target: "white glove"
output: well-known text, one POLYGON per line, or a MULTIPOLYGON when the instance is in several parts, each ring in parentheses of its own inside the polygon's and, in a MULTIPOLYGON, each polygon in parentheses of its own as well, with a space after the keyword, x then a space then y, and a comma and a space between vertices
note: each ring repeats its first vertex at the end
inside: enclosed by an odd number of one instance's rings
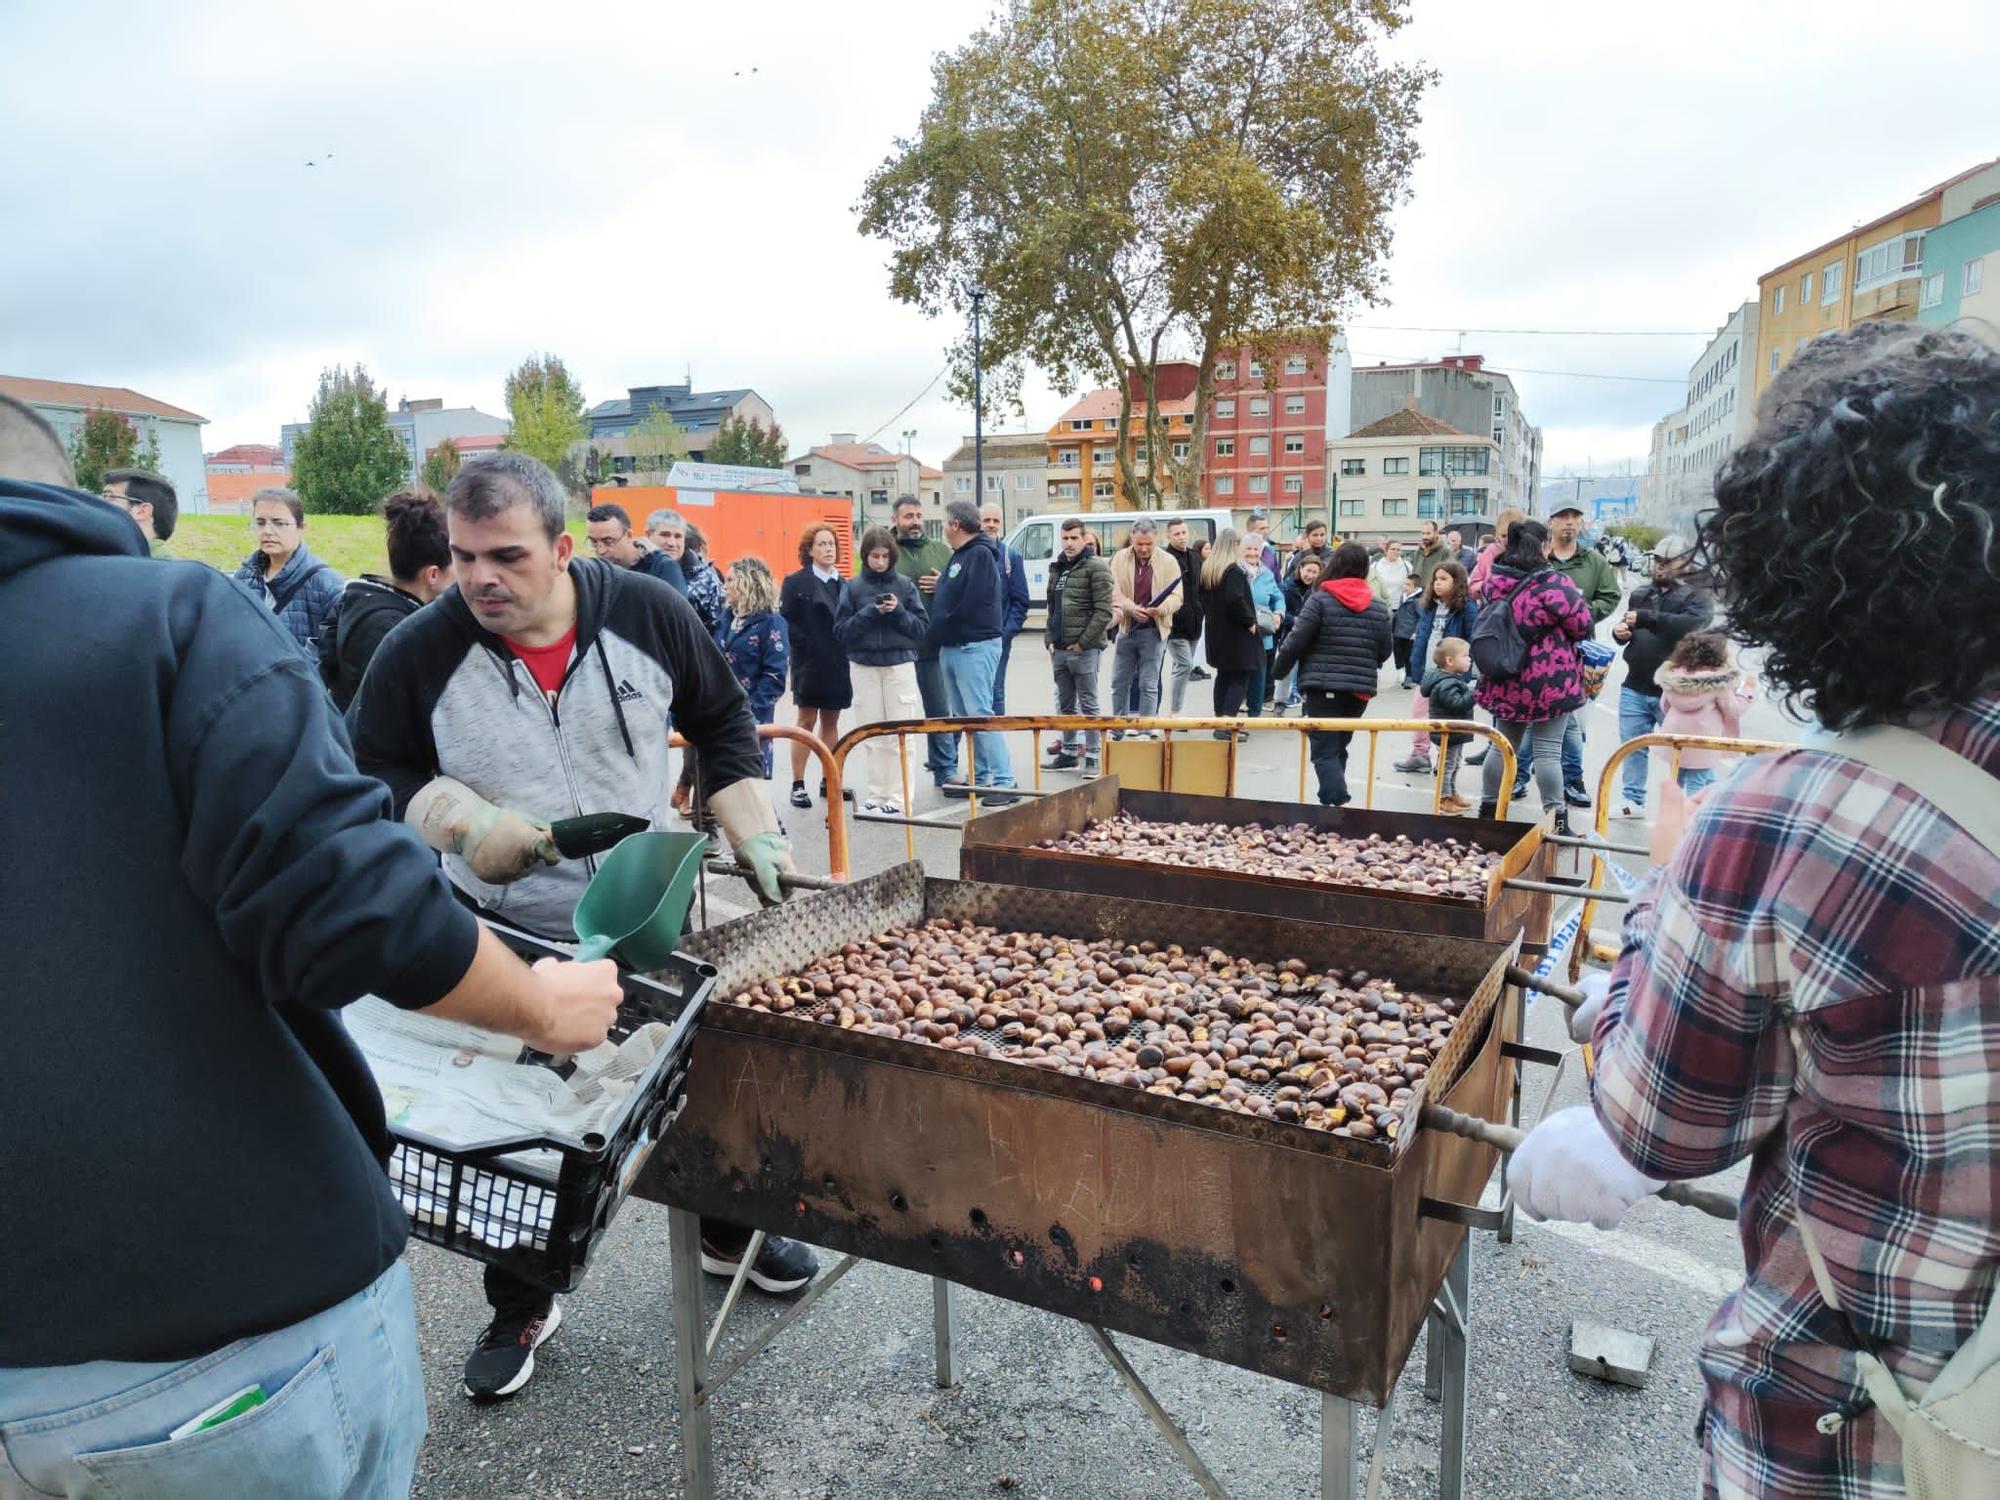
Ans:
POLYGON ((1610 983, 1610 974, 1603 971, 1593 971, 1582 978, 1576 987, 1585 997, 1585 1001, 1570 1013, 1568 1027, 1572 1040, 1580 1044, 1591 1043, 1596 1021, 1604 1008, 1610 983))
POLYGON ((1657 1191, 1663 1184, 1637 1171, 1620 1154, 1590 1106, 1577 1106, 1561 1110, 1541 1120, 1511 1157, 1506 1181, 1515 1204, 1532 1219, 1588 1222, 1603 1230, 1616 1229, 1633 1203, 1657 1191))
POLYGON ((461 856, 475 877, 489 884, 507 884, 541 864, 557 864, 560 860, 548 823, 493 804, 454 778, 438 777, 417 792, 408 804, 404 818, 435 851, 461 856))

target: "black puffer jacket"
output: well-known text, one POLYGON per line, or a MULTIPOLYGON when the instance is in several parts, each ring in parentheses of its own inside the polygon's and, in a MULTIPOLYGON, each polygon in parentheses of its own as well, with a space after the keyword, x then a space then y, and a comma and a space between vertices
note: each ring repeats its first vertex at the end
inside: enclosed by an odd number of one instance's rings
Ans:
POLYGON ((1372 696, 1378 688, 1380 666, 1393 655, 1392 618, 1362 579, 1329 580, 1315 589, 1277 653, 1274 670, 1280 678, 1296 664, 1300 691, 1341 692, 1372 696))
POLYGON ((899 572, 877 573, 865 570, 846 581, 835 617, 834 634, 852 664, 876 667, 888 667, 916 661, 928 627, 928 613, 914 584, 899 572), (876 598, 885 593, 895 593, 900 608, 885 614, 876 609, 876 598))

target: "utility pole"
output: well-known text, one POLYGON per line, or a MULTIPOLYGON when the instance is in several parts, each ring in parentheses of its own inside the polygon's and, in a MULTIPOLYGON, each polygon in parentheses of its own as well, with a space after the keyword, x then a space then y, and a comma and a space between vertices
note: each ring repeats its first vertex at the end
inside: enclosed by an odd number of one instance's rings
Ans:
POLYGON ((974 287, 967 289, 971 304, 974 371, 975 437, 974 441, 975 477, 975 505, 984 506, 983 463, 983 378, 981 359, 981 317, 985 292, 983 288, 974 287))

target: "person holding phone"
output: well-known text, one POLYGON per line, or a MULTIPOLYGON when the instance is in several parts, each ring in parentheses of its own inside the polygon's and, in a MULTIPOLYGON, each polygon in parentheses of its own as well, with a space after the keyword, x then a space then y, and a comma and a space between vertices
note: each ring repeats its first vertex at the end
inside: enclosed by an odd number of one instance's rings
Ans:
MULTIPOLYGON (((859 550, 861 571, 845 583, 836 612, 834 633, 849 662, 855 712, 860 725, 919 718, 924 712, 916 665, 928 628, 928 612, 915 583, 897 571, 898 543, 893 532, 877 526, 864 533, 859 550)), ((861 812, 900 817, 904 810, 899 746, 896 738, 884 736, 866 742, 862 750, 867 779, 860 795, 861 812)))

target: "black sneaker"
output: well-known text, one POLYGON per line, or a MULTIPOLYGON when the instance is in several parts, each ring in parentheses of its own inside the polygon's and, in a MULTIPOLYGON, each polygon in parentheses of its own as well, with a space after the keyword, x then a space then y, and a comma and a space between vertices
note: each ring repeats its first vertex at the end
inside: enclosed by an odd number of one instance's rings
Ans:
POLYGON ((802 782, 795 782, 791 790, 789 800, 792 806, 803 809, 810 809, 813 803, 802 782))
MULTIPOLYGON (((769 1293, 782 1294, 796 1291, 811 1282, 817 1271, 817 1261, 810 1249, 797 1242, 777 1236, 768 1236, 746 1278, 750 1283, 769 1293)), ((702 1270, 717 1276, 734 1277, 746 1246, 724 1251, 704 1236, 701 1245, 702 1270)))
POLYGON ((559 1302, 552 1299, 545 1310, 526 1309, 499 1313, 489 1324, 465 1362, 462 1379, 464 1394, 476 1402, 491 1402, 507 1399, 526 1385, 535 1371, 535 1351, 560 1328, 564 1316, 559 1302))
POLYGON ((1203 681, 1210 680, 1212 674, 1204 667, 1197 665, 1191 669, 1190 680, 1197 681, 1203 681))
POLYGON ((997 789, 989 791, 982 789, 980 793, 980 807, 987 809, 995 809, 1014 805, 1022 799, 1008 791, 997 789))
POLYGON ((1581 783, 1572 782, 1565 785, 1563 792, 1565 801, 1570 808, 1587 809, 1592 805, 1591 798, 1581 783))
POLYGON ((1464 757, 1464 764, 1474 766, 1483 765, 1487 754, 1486 744, 1482 743, 1482 748, 1464 757))
POLYGON ((1056 769, 1060 770, 1076 768, 1079 763, 1079 757, 1064 750, 1043 764, 1045 769, 1056 769))

